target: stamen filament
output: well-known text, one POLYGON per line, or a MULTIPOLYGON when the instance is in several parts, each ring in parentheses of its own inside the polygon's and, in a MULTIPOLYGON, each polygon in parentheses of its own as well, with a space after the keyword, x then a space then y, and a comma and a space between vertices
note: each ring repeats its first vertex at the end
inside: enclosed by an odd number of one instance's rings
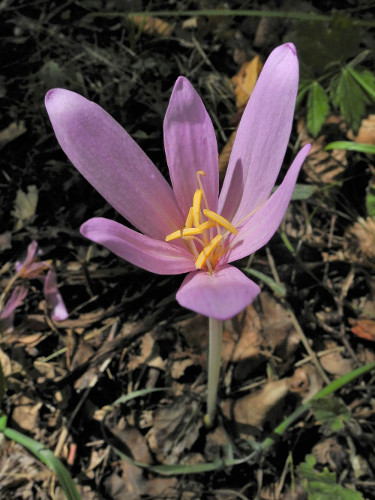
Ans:
POLYGON ((203 212, 206 216, 207 217, 228 230, 229 231, 236 235, 238 234, 238 230, 226 219, 220 215, 210 210, 204 208, 203 212))
POLYGON ((201 251, 195 263, 195 265, 197 269, 201 269, 218 244, 222 238, 222 236, 220 235, 216 235, 214 239, 201 251))

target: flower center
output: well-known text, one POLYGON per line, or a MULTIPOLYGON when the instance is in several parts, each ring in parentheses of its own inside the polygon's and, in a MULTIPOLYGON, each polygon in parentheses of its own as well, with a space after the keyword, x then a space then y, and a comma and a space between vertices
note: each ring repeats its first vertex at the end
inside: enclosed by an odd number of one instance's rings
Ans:
POLYGON ((183 240, 194 257, 196 269, 202 269, 205 265, 209 272, 213 272, 215 265, 221 256, 225 254, 227 250, 224 245, 225 238, 231 233, 238 235, 238 230, 227 219, 209 209, 206 196, 204 191, 200 177, 207 175, 202 171, 197 171, 197 179, 199 187, 194 193, 192 205, 189 210, 184 227, 167 235, 165 239, 166 242, 178 239, 183 240), (201 208, 203 204, 206 208, 201 208))

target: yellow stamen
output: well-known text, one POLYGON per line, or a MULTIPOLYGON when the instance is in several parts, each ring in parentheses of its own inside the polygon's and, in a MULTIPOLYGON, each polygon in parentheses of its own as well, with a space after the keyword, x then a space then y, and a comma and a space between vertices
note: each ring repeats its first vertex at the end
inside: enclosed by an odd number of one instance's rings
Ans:
POLYGON ((190 207, 188 215, 185 223, 185 227, 187 228, 191 228, 193 224, 193 207, 190 207))
POLYGON ((195 192, 193 199, 193 216, 194 224, 196 227, 200 225, 200 210, 202 195, 202 190, 198 188, 195 192))
POLYGON ((228 220, 216 213, 207 209, 204 209, 203 212, 208 218, 214 221, 225 228, 229 231, 236 235, 238 234, 238 231, 228 220))
POLYGON ((199 229, 203 231, 210 228, 215 227, 216 225, 215 221, 211 220, 210 220, 201 224, 196 228, 199 229))
POLYGON ((209 257, 219 243, 222 238, 222 236, 221 235, 217 235, 211 241, 200 253, 195 263, 195 265, 197 269, 201 269, 206 262, 209 257))
POLYGON ((195 235, 202 234, 204 230, 215 226, 215 222, 213 221, 206 221, 205 223, 201 224, 197 227, 189 227, 182 229, 176 231, 166 236, 165 241, 167 242, 171 241, 175 239, 193 236, 195 235))
POLYGON ((178 238, 181 238, 182 236, 182 230, 180 229, 166 236, 165 241, 168 242, 178 238))

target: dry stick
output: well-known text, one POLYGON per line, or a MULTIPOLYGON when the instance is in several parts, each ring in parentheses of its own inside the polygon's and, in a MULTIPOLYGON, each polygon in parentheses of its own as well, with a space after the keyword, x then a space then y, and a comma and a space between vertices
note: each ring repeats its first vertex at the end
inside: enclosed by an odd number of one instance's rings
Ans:
MULTIPOLYGON (((285 299, 281 299, 282 304, 284 304, 288 309, 294 326, 297 331, 298 332, 304 346, 317 370, 326 384, 328 384, 331 382, 329 378, 326 374, 322 367, 316 354, 311 348, 309 343, 295 315, 287 301, 285 299)), ((280 285, 280 280, 276 268, 275 263, 270 251, 268 250, 267 254, 272 274, 275 281, 280 285)))

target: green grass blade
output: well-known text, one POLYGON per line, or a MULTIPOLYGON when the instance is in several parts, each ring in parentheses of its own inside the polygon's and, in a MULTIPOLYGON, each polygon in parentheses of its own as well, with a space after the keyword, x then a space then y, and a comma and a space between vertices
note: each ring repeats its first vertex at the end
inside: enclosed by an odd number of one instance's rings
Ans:
POLYGON ((366 144, 358 143, 350 141, 337 141, 330 143, 326 146, 325 145, 325 150, 341 149, 344 150, 361 152, 369 154, 375 154, 375 145, 366 144))
POLYGON ((259 279, 265 283, 270 289, 276 293, 281 297, 285 297, 286 293, 286 291, 285 287, 281 284, 277 283, 269 276, 261 272, 254 269, 248 268, 244 268, 243 271, 250 275, 255 277, 259 279))
POLYGON ((44 447, 41 443, 13 429, 6 427, 6 417, 2 416, 0 419, 0 431, 8 438, 18 443, 27 449, 37 457, 37 458, 57 474, 58 479, 67 499, 70 500, 81 500, 81 497, 69 472, 57 457, 52 452, 52 451, 44 447))

